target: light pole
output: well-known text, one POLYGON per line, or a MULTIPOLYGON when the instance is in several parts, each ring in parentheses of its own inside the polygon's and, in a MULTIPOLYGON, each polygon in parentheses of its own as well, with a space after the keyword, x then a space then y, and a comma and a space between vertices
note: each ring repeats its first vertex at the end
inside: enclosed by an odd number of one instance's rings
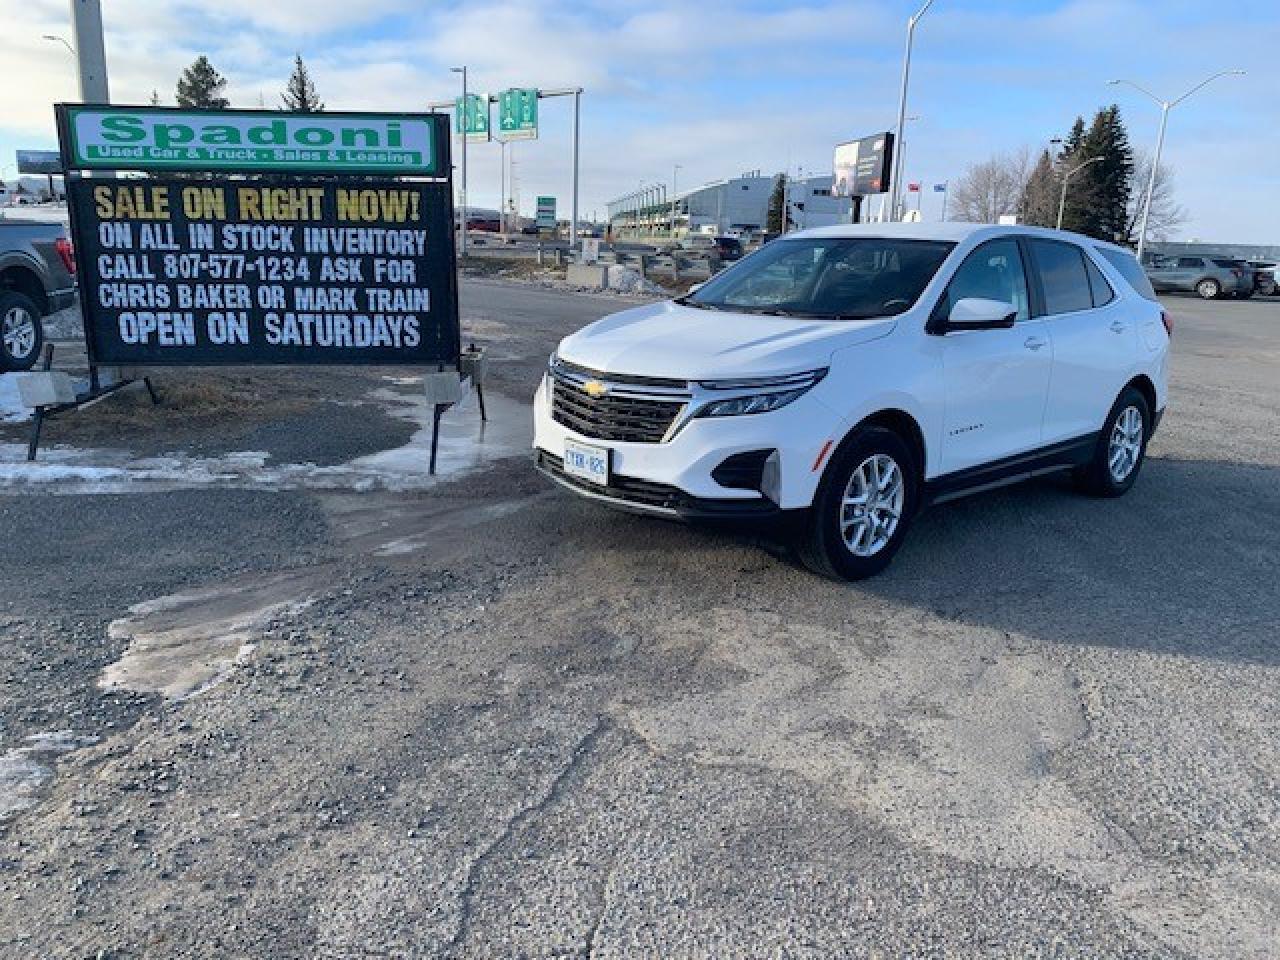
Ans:
POLYGON ((500 216, 499 220, 500 232, 505 235, 507 231, 506 226, 506 149, 508 141, 499 138, 500 150, 500 216))
POLYGON ((1152 163, 1144 200, 1138 238, 1137 255, 1140 263, 1145 246, 1151 204, 1156 177, 1162 153, 1169 111, 1176 106, 1213 81, 1221 77, 1231 75, 1243 75, 1246 71, 1237 69, 1219 71, 1205 79, 1174 100, 1170 101, 1162 100, 1150 91, 1133 81, 1118 79, 1108 81, 1109 85, 1126 85, 1132 87, 1152 99, 1162 110, 1156 149, 1152 163))
POLYGON ((467 66, 449 68, 451 72, 461 74, 462 86, 462 96, 459 110, 455 110, 461 134, 461 187, 460 192, 461 224, 459 253, 464 257, 467 253, 467 228, 468 224, 467 209, 467 124, 469 106, 467 80, 467 66))
POLYGON ((671 216, 670 238, 674 240, 676 231, 678 180, 678 174, 683 165, 677 163, 673 165, 671 216))
POLYGON ((915 26, 932 5, 933 0, 926 0, 922 7, 908 21, 902 75, 898 116, 895 139, 895 150, 897 156, 894 162, 894 171, 890 187, 890 201, 889 208, 892 216, 896 214, 900 193, 899 179, 901 175, 902 163, 901 143, 903 138, 906 116, 911 58, 915 26))
MULTIPOLYGON (((900 132, 894 145, 896 173, 893 177, 894 184, 905 168, 905 124, 921 120, 919 115, 913 115, 905 118, 900 125, 900 132)), ((896 206, 890 209, 889 219, 891 222, 901 218, 901 213, 896 206)), ((902 198, 901 202, 905 213, 906 200, 902 198)))
POLYGON ((1069 180, 1073 175, 1091 164, 1101 161, 1105 157, 1097 156, 1086 160, 1064 173, 1056 222, 1056 229, 1061 230, 1064 214, 1067 191, 1069 180))

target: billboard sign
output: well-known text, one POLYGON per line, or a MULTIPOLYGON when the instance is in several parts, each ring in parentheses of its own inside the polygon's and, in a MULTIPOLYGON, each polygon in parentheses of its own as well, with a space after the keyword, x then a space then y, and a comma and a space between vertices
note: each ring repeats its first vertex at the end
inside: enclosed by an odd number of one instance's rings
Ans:
POLYGON ((536 227, 540 230, 554 230, 556 226, 556 198, 548 196, 538 196, 536 206, 536 227))
POLYGON ((18 174, 62 174, 63 168, 59 151, 38 150, 24 150, 18 149, 16 153, 16 163, 18 174))
POLYGON ((490 119, 489 100, 488 95, 468 94, 466 98, 459 97, 455 99, 454 120, 454 133, 465 136, 468 142, 487 142, 490 138, 490 119))
POLYGON ((460 350, 450 188, 448 180, 334 179, 290 175, 261 181, 190 177, 119 180, 72 178, 68 186, 90 356, 94 362, 142 366, 189 364, 457 364, 460 350))
POLYGON ((499 131, 503 139, 509 140, 524 139, 536 139, 538 135, 538 90, 534 88, 514 88, 503 91, 498 97, 500 126, 499 131))
POLYGON ((840 197, 864 196, 888 192, 890 186, 894 138, 891 131, 837 145, 835 149, 832 195, 840 197))

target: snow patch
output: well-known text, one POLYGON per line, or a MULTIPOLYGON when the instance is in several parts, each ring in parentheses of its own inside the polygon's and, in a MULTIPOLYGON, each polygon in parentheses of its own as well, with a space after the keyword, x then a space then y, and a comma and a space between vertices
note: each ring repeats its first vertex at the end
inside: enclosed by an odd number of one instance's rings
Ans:
POLYGON ((26 746, 11 750, 0 756, 0 821, 31 807, 39 800, 53 776, 53 771, 46 758, 51 755, 67 753, 98 742, 96 737, 78 735, 68 730, 31 735, 25 739, 26 746))
POLYGON ((609 265, 607 272, 607 285, 610 290, 630 294, 651 294, 662 295, 666 293, 663 288, 642 276, 639 272, 632 268, 619 264, 609 265))
POLYGON ((38 461, 28 464, 24 444, 0 444, 0 490, 19 491, 35 488, 55 494, 114 494, 214 487, 250 489, 304 489, 322 491, 415 491, 483 468, 494 460, 523 454, 531 443, 531 416, 529 407, 492 392, 485 397, 491 421, 482 424, 474 410, 475 403, 468 401, 442 418, 436 476, 428 474, 431 414, 424 395, 409 396, 387 388, 370 394, 393 414, 418 426, 407 444, 332 466, 319 466, 311 462, 271 464, 268 451, 237 451, 214 457, 197 457, 178 452, 156 457, 135 457, 126 451, 57 446, 42 449, 38 461))

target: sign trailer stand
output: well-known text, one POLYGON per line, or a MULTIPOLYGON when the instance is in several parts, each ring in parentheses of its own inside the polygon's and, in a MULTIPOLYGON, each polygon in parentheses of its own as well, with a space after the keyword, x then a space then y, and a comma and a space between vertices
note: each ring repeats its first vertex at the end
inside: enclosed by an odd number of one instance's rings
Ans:
MULTIPOLYGON (((27 452, 27 462, 36 460, 44 421, 70 411, 86 408, 137 382, 137 378, 120 379, 104 388, 100 384, 96 365, 90 366, 90 387, 86 393, 76 394, 70 374, 51 370, 55 344, 46 344, 43 352, 40 371, 36 373, 19 373, 19 390, 26 405, 33 408, 32 429, 27 452)), ((149 376, 143 376, 140 381, 145 385, 153 405, 159 405, 160 400, 149 376)))

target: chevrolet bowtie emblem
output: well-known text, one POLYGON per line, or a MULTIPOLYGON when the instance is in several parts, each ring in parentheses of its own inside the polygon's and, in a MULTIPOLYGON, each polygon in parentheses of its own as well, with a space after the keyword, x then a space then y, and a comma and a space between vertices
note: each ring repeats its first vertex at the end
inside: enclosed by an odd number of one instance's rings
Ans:
POLYGON ((592 398, 597 398, 606 394, 609 389, 607 385, 597 380, 593 379, 585 382, 582 386, 582 390, 592 398))

